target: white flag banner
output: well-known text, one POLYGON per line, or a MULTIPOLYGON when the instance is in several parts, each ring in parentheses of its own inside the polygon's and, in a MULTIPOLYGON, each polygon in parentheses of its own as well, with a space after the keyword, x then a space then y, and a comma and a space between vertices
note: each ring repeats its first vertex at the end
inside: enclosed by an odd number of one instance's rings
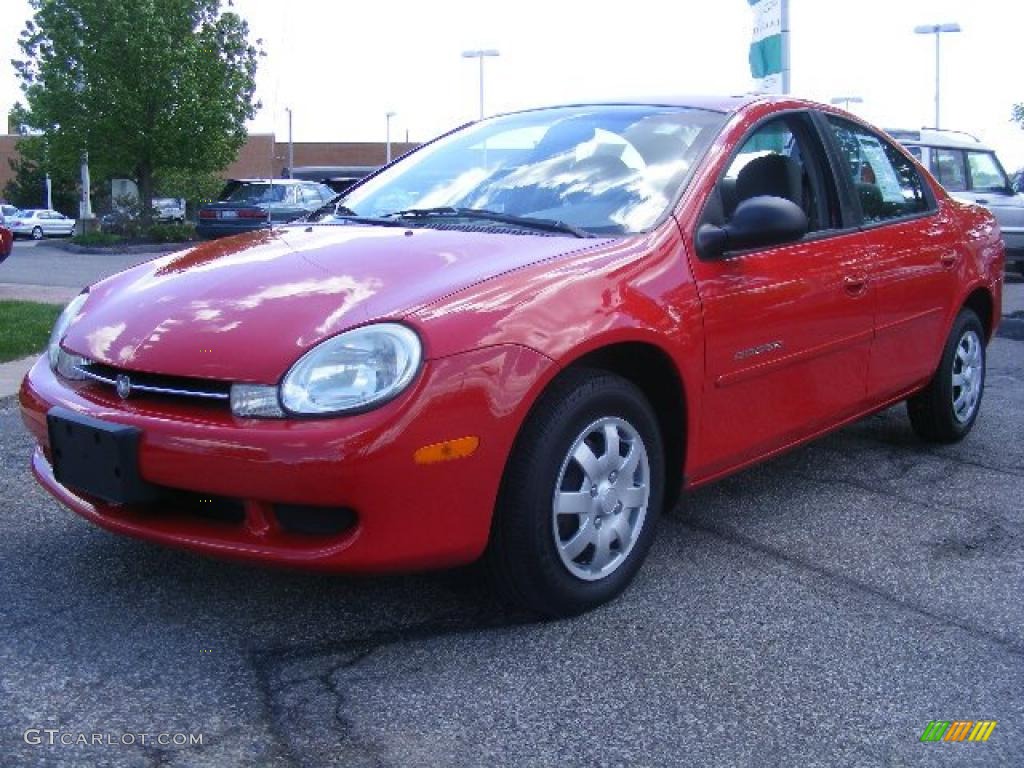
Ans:
POLYGON ((754 15, 753 33, 749 52, 750 74, 755 81, 755 90, 760 93, 783 93, 783 15, 782 0, 748 0, 754 15))

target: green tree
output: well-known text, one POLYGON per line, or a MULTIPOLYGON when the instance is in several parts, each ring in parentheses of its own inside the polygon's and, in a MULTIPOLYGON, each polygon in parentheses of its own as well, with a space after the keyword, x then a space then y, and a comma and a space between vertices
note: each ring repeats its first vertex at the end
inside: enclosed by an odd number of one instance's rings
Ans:
POLYGON ((1012 118, 1020 124, 1023 129, 1024 127, 1024 103, 1020 103, 1013 106, 1012 111, 1012 118))
POLYGON ((199 207, 203 204, 217 199, 225 184, 223 179, 212 173, 199 173, 169 169, 160 173, 155 184, 163 196, 182 198, 186 200, 190 216, 195 214, 199 207))
POLYGON ((255 76, 262 41, 249 42, 248 24, 234 12, 221 10, 222 0, 31 0, 34 13, 18 40, 24 57, 12 62, 20 79, 27 106, 26 123, 46 138, 51 167, 77 168, 83 151, 87 153, 94 178, 118 176, 136 180, 144 212, 150 212, 155 180, 161 175, 191 173, 203 177, 227 166, 246 139, 245 121, 252 118, 260 105, 254 100, 255 76))
MULTIPOLYGON (((47 161, 46 144, 42 137, 28 136, 19 140, 17 146, 19 158, 8 161, 15 174, 3 189, 3 197, 10 203, 20 208, 41 208, 46 206, 45 179, 49 165, 47 161)), ((75 218, 78 216, 78 193, 76 176, 62 168, 54 169, 50 168, 52 202, 55 209, 75 218)))

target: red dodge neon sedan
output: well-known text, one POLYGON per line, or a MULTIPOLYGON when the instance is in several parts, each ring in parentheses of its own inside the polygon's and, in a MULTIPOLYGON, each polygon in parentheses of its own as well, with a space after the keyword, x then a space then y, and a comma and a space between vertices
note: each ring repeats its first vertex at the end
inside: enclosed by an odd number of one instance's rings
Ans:
POLYGON ((54 328, 49 350, 26 377, 20 396, 25 421, 39 443, 31 464, 41 484, 80 515, 109 530, 215 555, 324 570, 365 571, 443 567, 483 558, 503 595, 547 616, 574 614, 609 600, 631 582, 651 544, 659 514, 682 490, 708 482, 904 399, 914 428, 926 441, 956 441, 968 433, 978 415, 984 383, 986 347, 1000 315, 1004 253, 997 225, 984 209, 951 199, 905 151, 873 127, 833 108, 787 98, 741 97, 714 101, 679 99, 576 105, 527 111, 487 119, 447 134, 370 177, 302 222, 210 243, 136 267, 95 284, 70 304, 54 328))

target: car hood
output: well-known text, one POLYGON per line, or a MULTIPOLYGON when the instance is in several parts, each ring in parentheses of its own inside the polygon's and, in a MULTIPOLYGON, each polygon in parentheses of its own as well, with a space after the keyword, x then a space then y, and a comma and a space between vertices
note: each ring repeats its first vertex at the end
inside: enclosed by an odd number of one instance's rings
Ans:
POLYGON ((378 319, 397 319, 424 305, 483 280, 532 263, 594 247, 608 241, 508 234, 350 225, 290 226, 204 243, 190 249, 137 266, 92 286, 91 296, 63 339, 65 348, 105 364, 145 372, 236 381, 275 383, 295 360, 320 341, 346 329, 378 319))

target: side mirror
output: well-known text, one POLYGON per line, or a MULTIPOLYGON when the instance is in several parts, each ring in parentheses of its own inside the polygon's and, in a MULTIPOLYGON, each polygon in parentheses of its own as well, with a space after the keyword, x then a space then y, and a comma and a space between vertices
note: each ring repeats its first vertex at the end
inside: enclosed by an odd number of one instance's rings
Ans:
POLYGON ((788 199, 771 196, 755 196, 739 203, 730 221, 721 227, 710 224, 702 224, 696 232, 696 245, 699 255, 705 259, 720 259, 730 251, 784 244, 797 241, 807 233, 809 223, 806 215, 800 207, 788 199))

